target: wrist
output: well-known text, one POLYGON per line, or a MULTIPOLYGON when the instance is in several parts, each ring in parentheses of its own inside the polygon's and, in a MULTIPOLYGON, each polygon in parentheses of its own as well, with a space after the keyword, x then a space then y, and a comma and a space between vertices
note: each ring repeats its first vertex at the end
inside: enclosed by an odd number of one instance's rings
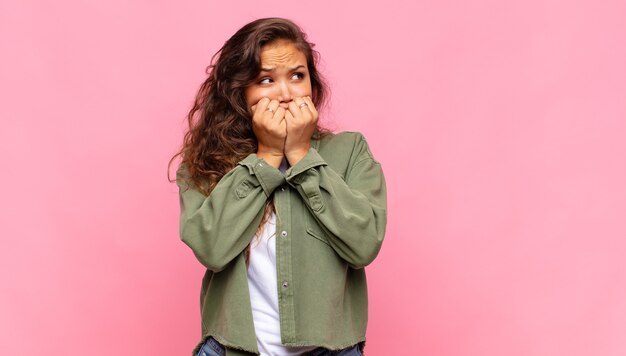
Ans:
POLYGON ((289 163, 291 167, 297 164, 300 160, 306 156, 310 148, 310 144, 305 147, 294 149, 284 153, 289 163))
POLYGON ((284 156, 284 155, 281 151, 280 153, 276 152, 267 151, 259 149, 257 152, 257 157, 264 160, 265 161, 270 165, 275 168, 279 168, 284 156))

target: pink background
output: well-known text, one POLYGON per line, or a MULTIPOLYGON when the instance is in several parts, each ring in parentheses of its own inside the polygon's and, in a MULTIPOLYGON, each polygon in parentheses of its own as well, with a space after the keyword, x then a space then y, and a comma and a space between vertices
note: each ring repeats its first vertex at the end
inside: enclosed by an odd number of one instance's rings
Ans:
POLYGON ((324 57, 322 69, 332 84, 333 102, 324 122, 333 129, 363 131, 387 175, 389 195, 389 223, 386 241, 379 257, 368 269, 371 304, 367 354, 372 355, 625 355, 626 351, 626 7, 625 1, 381 1, 318 1, 311 3, 216 1, 0 1, 0 143, 3 166, 0 206, 0 355, 188 355, 200 336, 198 297, 202 267, 178 237, 178 188, 166 180, 166 164, 181 142, 185 116, 212 54, 242 25, 258 17, 285 16, 301 24, 324 57))

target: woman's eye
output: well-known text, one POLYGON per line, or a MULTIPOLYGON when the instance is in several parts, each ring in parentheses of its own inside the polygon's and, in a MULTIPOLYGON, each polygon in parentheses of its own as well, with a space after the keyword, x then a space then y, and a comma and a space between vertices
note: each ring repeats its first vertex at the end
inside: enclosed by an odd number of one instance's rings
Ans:
POLYGON ((302 79, 304 78, 304 74, 299 72, 297 72, 292 75, 292 78, 297 80, 302 79))
POLYGON ((260 80, 259 83, 260 84, 267 84, 271 83, 271 78, 264 78, 260 80))

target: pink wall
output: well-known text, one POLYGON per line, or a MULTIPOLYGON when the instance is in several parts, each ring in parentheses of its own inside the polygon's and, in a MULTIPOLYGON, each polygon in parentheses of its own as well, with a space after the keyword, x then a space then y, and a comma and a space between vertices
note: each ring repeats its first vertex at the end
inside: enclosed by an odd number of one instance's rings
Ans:
POLYGON ((389 223, 387 240, 379 257, 368 269, 371 303, 368 355, 494 356, 499 355, 626 355, 626 159, 626 3, 622 1, 407 1, 403 2, 321 1, 310 3, 215 1, 24 1, 0 1, 0 143, 3 166, 0 207, 0 355, 27 355, 37 351, 56 356, 91 355, 188 355, 199 336, 198 294, 202 268, 178 237, 178 189, 166 180, 166 163, 181 141, 185 115, 210 57, 237 28, 255 18, 273 15, 293 18, 305 28, 322 53, 333 90, 332 113, 325 118, 335 129, 363 131, 386 171, 389 191, 389 223))

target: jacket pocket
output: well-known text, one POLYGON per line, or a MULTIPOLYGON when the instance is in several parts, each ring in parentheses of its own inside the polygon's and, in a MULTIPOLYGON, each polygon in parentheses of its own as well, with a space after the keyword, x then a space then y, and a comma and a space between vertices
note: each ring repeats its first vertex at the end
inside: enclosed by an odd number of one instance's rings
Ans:
POLYGON ((321 227, 312 214, 305 208, 304 211, 305 216, 306 230, 309 235, 326 244, 329 245, 326 235, 321 227))

